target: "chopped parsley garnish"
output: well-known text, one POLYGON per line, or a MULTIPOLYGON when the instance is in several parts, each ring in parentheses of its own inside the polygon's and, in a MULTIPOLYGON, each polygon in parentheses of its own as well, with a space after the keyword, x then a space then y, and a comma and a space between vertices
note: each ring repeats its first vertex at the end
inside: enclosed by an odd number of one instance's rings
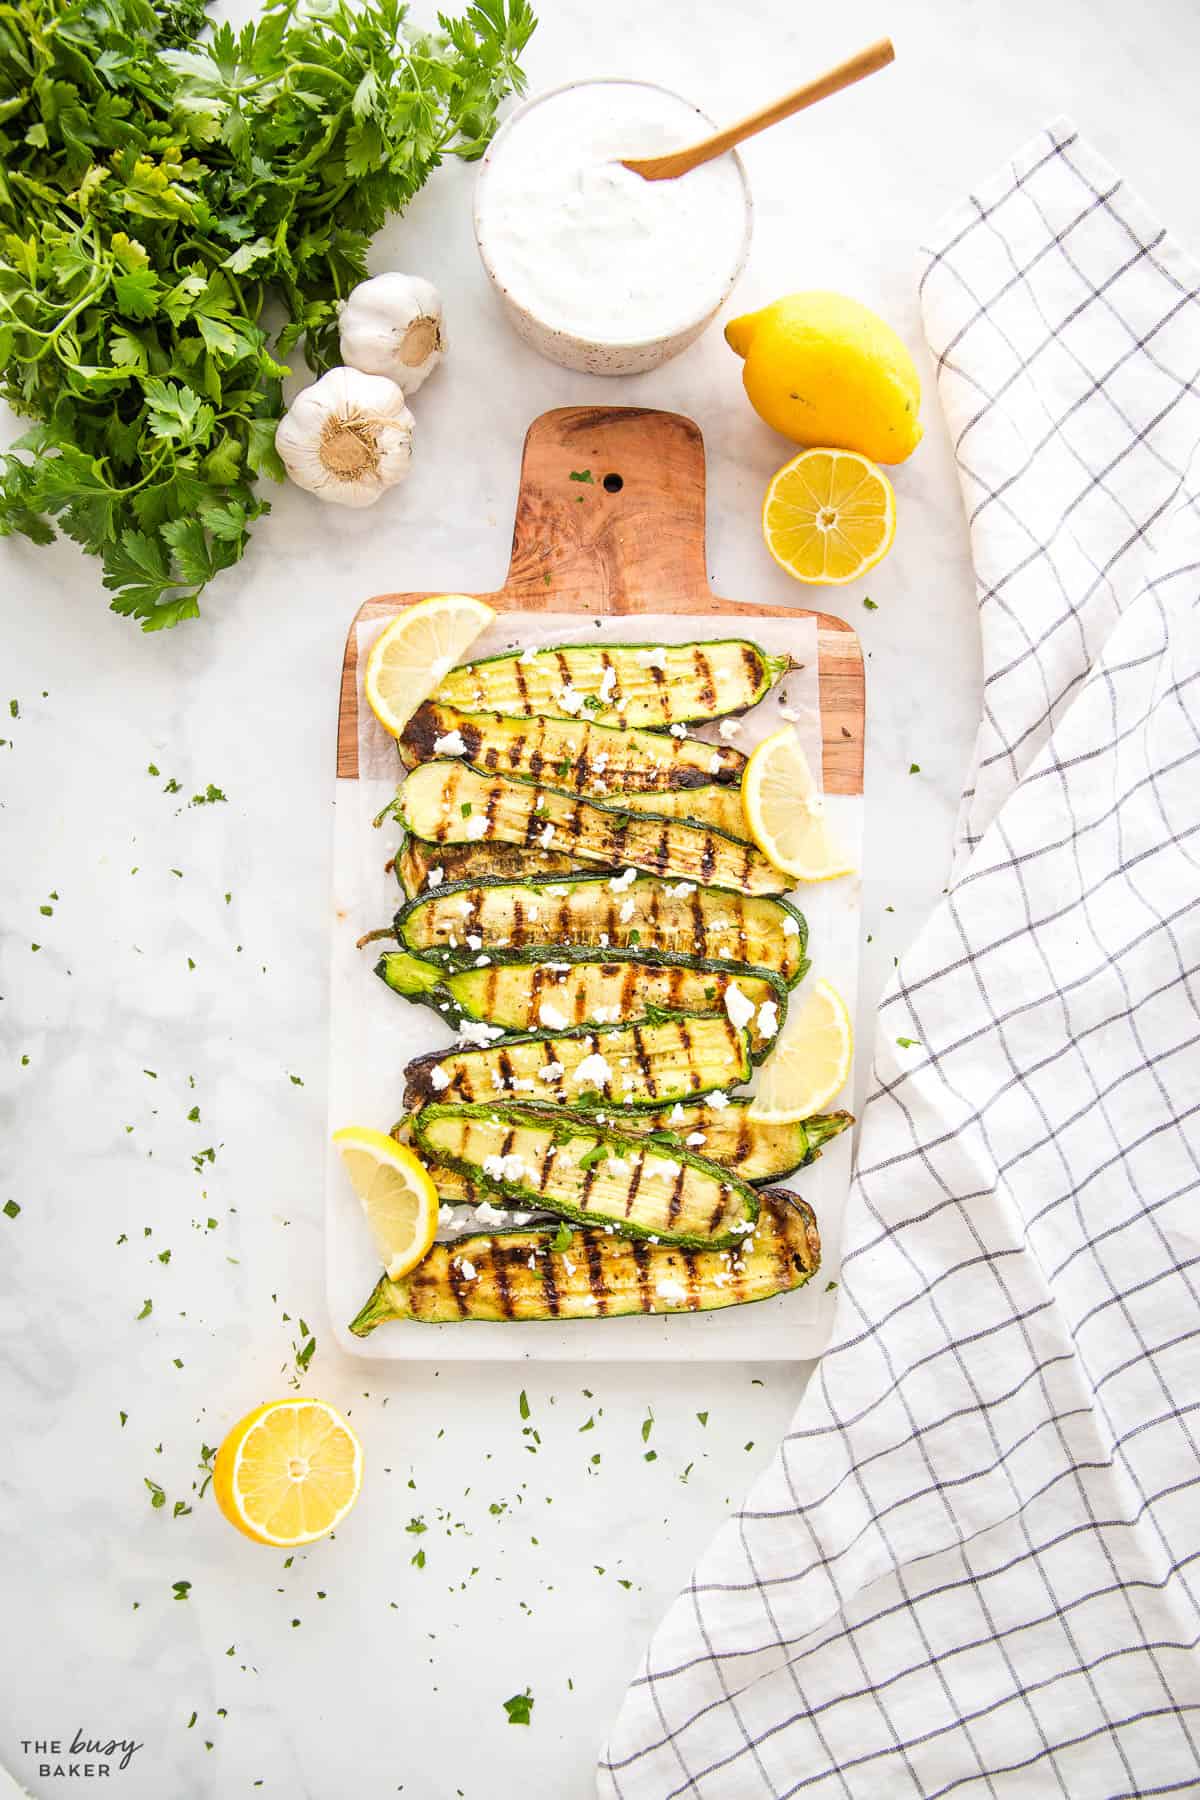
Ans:
POLYGON ((920 1047, 920 1040, 916 1040, 905 1036, 897 1036, 896 1041, 897 1045, 903 1048, 920 1047))
POLYGON ((515 1695, 502 1703, 510 1724, 529 1726, 531 1722, 531 1713, 534 1701, 531 1691, 528 1687, 523 1693, 515 1695))
POLYGON ((864 597, 862 605, 868 610, 878 610, 877 603, 868 597, 864 597))
POLYGON ((11 1219, 18 1217, 22 1209, 20 1205, 14 1200, 10 1198, 5 1203, 2 1210, 7 1217, 11 1219))
POLYGON ((570 472, 569 479, 573 481, 587 484, 594 485, 594 481, 590 469, 579 471, 574 471, 570 472))

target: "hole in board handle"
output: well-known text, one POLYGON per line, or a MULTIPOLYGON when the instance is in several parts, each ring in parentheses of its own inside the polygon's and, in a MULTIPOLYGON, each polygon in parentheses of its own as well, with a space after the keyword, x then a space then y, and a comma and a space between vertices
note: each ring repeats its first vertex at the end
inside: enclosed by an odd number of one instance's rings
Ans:
POLYGON ((623 479, 618 473, 610 473, 604 476, 602 484, 606 492, 613 494, 621 491, 623 487, 623 479))

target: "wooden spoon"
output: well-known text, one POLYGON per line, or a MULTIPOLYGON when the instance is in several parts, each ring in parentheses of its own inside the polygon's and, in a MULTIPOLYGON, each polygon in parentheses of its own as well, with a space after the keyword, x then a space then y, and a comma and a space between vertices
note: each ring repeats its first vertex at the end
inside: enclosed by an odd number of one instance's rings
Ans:
POLYGON ((653 157, 621 159, 625 167, 649 180, 663 180, 677 177, 718 156, 755 134, 884 68, 894 60, 894 49, 890 39, 884 37, 804 85, 739 122, 693 145, 653 157))

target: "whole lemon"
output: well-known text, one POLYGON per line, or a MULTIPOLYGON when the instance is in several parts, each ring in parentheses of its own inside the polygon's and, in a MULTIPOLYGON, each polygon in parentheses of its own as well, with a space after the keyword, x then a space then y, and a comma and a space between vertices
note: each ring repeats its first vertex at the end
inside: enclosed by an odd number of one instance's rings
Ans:
POLYGON ((919 378, 910 354, 897 334, 869 308, 845 296, 824 290, 788 295, 759 310, 730 321, 724 330, 727 343, 744 360, 743 383, 753 407, 769 425, 801 445, 854 450, 880 463, 896 464, 908 457, 921 439, 919 378))

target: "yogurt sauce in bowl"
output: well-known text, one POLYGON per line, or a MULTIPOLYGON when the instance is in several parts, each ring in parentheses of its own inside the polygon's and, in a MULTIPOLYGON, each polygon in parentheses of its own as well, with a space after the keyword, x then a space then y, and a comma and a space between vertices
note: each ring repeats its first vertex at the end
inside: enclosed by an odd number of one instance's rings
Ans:
POLYGON ((653 154, 695 142, 716 128, 697 108, 668 89, 637 81, 595 80, 554 90, 525 104, 501 128, 484 159, 475 202, 476 237, 485 267, 521 336, 556 362, 594 373, 633 373, 656 366, 692 342, 727 298, 746 260, 753 212, 742 163, 732 151, 675 180, 651 182, 620 165, 620 157, 653 154))

